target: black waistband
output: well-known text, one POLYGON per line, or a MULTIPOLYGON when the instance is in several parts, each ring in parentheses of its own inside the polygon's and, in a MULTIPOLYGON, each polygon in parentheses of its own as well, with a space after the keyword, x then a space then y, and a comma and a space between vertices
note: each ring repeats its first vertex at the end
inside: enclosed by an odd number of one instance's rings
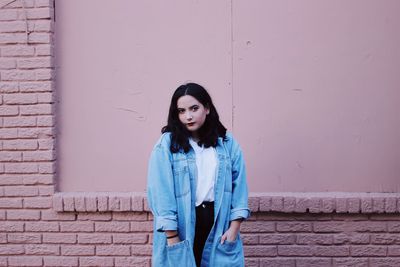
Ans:
POLYGON ((214 202, 209 202, 206 201, 202 202, 198 207, 197 205, 196 209, 199 208, 210 208, 214 206, 214 202))

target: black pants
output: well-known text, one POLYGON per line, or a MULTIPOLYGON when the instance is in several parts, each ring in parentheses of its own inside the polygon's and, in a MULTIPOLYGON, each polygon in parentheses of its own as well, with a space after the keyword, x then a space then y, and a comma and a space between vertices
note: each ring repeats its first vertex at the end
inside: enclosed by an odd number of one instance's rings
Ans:
POLYGON ((196 222, 195 231, 194 246, 193 248, 197 267, 200 266, 203 251, 205 243, 213 225, 214 221, 214 202, 204 202, 196 208, 196 222))

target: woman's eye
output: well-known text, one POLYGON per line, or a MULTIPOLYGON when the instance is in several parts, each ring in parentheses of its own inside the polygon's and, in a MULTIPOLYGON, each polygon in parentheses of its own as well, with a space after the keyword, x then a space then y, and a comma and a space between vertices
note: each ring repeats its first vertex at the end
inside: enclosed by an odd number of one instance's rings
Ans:
POLYGON ((184 111, 183 109, 179 109, 178 111, 181 115, 182 113, 183 115, 184 111))
POLYGON ((200 107, 196 106, 192 108, 193 111, 197 111, 199 108, 200 107))

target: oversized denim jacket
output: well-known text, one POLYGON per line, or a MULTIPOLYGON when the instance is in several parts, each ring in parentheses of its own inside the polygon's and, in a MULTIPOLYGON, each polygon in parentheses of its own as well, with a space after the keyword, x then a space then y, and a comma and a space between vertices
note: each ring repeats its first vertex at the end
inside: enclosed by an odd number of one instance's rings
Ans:
MULTIPOLYGON (((153 253, 152 266, 184 266, 189 267, 196 266, 193 253, 193 245, 196 219, 195 206, 195 199, 197 172, 194 149, 192 149, 187 153, 180 152, 176 153, 170 153, 170 133, 164 133, 156 144, 151 154, 149 163, 147 193, 149 205, 154 217, 153 253), (168 247, 164 230, 177 230, 181 241, 168 247)), ((220 245, 220 238, 229 227, 230 221, 241 218, 246 219, 250 214, 248 207, 248 192, 243 155, 239 145, 228 132, 226 140, 219 138, 216 150, 218 158, 217 173, 214 189, 215 193, 214 212, 214 225, 209 235, 204 248, 201 266, 244 266, 244 259, 242 242, 239 234, 236 240, 232 242, 226 241, 220 245)))

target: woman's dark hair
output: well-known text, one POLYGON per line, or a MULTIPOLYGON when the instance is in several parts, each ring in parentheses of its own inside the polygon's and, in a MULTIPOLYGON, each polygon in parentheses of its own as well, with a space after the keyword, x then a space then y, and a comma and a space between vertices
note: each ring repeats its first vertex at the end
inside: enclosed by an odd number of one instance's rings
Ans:
POLYGON ((176 89, 172 97, 168 117, 168 121, 167 125, 163 127, 161 131, 162 133, 171 132, 171 144, 170 149, 173 154, 182 150, 186 153, 190 150, 189 138, 191 134, 181 122, 179 118, 177 103, 178 99, 183 96, 189 95, 197 99, 204 107, 209 109, 209 113, 206 117, 205 121, 201 128, 198 130, 199 138, 198 144, 207 147, 217 147, 218 138, 221 137, 225 140, 227 130, 219 120, 219 116, 210 96, 206 90, 201 85, 194 83, 188 83, 180 86, 176 89))

